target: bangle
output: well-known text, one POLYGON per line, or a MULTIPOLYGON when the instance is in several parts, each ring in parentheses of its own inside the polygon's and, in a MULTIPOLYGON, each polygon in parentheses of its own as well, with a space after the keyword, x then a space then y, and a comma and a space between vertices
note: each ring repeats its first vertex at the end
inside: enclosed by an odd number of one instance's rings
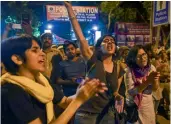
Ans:
POLYGON ((115 93, 117 94, 114 94, 115 99, 119 94, 120 93, 115 93))
POLYGON ((76 19, 76 16, 73 16, 68 18, 71 19, 69 20, 76 19))

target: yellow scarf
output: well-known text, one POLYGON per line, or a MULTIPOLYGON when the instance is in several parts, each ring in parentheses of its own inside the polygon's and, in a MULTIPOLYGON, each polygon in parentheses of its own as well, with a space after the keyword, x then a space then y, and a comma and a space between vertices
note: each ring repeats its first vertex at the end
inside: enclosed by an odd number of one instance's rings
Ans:
POLYGON ((49 123, 53 120, 55 116, 54 115, 53 105, 52 101, 54 96, 54 94, 53 90, 48 81, 40 72, 39 76, 36 77, 37 82, 34 81, 26 77, 22 76, 10 75, 12 74, 7 73, 5 74, 1 77, 1 79, 0 84, 2 85, 7 82, 10 83, 16 84, 17 85, 23 88, 24 90, 37 99, 41 102, 45 104, 46 104, 47 120, 48 124, 49 123))

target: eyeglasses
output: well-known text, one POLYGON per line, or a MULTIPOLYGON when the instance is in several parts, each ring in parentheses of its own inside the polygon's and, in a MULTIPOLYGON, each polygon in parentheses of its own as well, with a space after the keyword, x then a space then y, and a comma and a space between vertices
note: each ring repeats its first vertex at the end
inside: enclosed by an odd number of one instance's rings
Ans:
POLYGON ((70 42, 68 41, 64 41, 65 46, 66 45, 70 44, 70 42))
POLYGON ((47 39, 52 40, 52 37, 45 37, 42 39, 47 39))
POLYGON ((113 43, 114 44, 115 43, 113 39, 106 39, 102 42, 105 43, 113 43))
POLYGON ((147 53, 143 53, 143 54, 137 56, 137 59, 147 58, 147 53))

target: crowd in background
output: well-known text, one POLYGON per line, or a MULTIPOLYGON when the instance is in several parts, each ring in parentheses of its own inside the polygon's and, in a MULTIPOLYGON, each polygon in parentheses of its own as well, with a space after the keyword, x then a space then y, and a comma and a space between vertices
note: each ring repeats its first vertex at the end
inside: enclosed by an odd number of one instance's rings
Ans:
MULTIPOLYGON (((21 36, 17 36, 17 38, 7 38, 10 27, 7 25, 4 33, 2 37, 5 42, 2 42, 2 50, 1 75, 2 77, 8 73, 12 73, 11 67, 16 67, 9 64, 8 60, 5 57, 11 54, 10 59, 20 67, 19 59, 23 59, 24 63, 29 61, 19 57, 20 53, 11 52, 10 48, 16 51, 18 47, 14 45, 9 47, 4 45, 11 45, 19 40, 25 41, 23 40, 34 40, 38 48, 44 50, 40 55, 46 57, 42 60, 45 64, 45 68, 42 73, 51 85, 58 85, 56 89, 54 87, 54 101, 59 105, 54 107, 55 116, 59 117, 56 122, 67 123, 70 119, 69 123, 82 124, 97 124, 95 123, 104 124, 113 124, 116 118, 111 114, 113 111, 112 104, 113 104, 119 113, 122 113, 125 105, 130 106, 135 105, 138 112, 138 118, 135 122, 128 121, 125 123, 142 124, 155 124, 157 120, 156 116, 158 113, 158 107, 163 106, 167 119, 170 119, 170 48, 161 47, 157 47, 152 43, 144 45, 136 45, 130 48, 126 46, 117 47, 117 41, 112 35, 105 35, 100 38, 95 46, 89 46, 83 35, 80 27, 71 8, 70 4, 66 2, 65 5, 69 14, 71 22, 78 39, 79 45, 71 41, 65 41, 63 45, 54 45, 53 42, 52 33, 44 33, 39 40, 26 35, 21 36), (70 105, 72 102, 67 104, 70 109, 74 108, 74 112, 68 112, 64 110, 66 106, 59 104, 66 101, 68 97, 78 94, 76 98, 81 98, 82 104, 77 107, 70 105), (99 91, 96 91, 98 86, 92 85, 92 82, 88 80, 88 83, 82 84, 86 79, 86 77, 99 79, 93 82, 104 82, 109 91, 111 86, 111 93, 103 90, 103 93, 99 93, 98 96, 93 96, 99 91), (79 90, 79 87, 83 87, 83 91, 87 85, 88 88, 93 87, 91 93, 87 96, 79 90), (69 115, 67 120, 63 122, 62 112, 65 116, 69 115), (113 94, 115 104, 111 102, 110 95, 113 94), (16 56, 11 57, 14 53, 16 56), (55 95, 61 96, 60 98, 56 96, 55 95), (40 39, 40 46, 38 43, 40 39), (67 98, 63 99, 65 95, 67 98), (100 113, 104 111, 103 115, 100 113), (112 85, 108 86, 108 84, 112 85)), ((50 123, 48 120, 44 121, 44 117, 42 115, 38 116, 42 111, 42 105, 36 101, 37 97, 34 101, 32 97, 34 107, 30 107, 30 104, 25 106, 32 109, 39 109, 37 114, 35 110, 25 111, 13 109, 10 107, 18 107, 19 103, 9 104, 9 102, 13 102, 13 96, 12 98, 4 91, 3 99, 2 104, 4 108, 2 112, 2 120, 5 122, 11 122, 6 120, 7 112, 14 112, 9 116, 11 117, 15 115, 12 120, 17 122, 26 123, 30 122, 34 123, 36 117, 40 118, 40 122, 45 123, 50 123), (32 117, 26 118, 27 115, 23 115, 19 118, 23 111, 30 115, 29 111, 34 113, 32 117), (4 97, 9 97, 10 101, 4 97)), ((26 34, 31 35, 32 30, 30 25, 26 24, 23 28, 26 34)), ((12 86, 7 85, 4 88, 12 90, 12 86)), ((16 68, 16 75, 20 75, 20 71, 16 68)), ((33 95, 32 91, 29 91, 29 94, 33 95)), ((12 79, 10 80, 5 79, 9 83, 12 79)), ((25 86, 21 86, 22 88, 27 89, 25 86)), ((19 45, 18 49, 23 49, 19 45)), ((21 68, 27 68, 26 66, 21 68)), ((19 90, 15 91, 19 93, 19 90)), ((47 90, 44 93, 45 95, 47 90)))

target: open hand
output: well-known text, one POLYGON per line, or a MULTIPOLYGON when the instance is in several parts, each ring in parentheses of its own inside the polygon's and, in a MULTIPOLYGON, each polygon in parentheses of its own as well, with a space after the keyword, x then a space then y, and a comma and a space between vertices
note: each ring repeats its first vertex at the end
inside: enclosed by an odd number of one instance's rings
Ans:
POLYGON ((76 100, 77 99, 83 102, 87 101, 87 100, 93 96, 95 96, 95 94, 102 93, 106 91, 107 89, 106 85, 98 80, 99 79, 88 79, 88 78, 80 84, 77 90, 76 96, 76 100))
POLYGON ((12 23, 7 23, 9 24, 6 24, 5 30, 8 31, 12 30, 12 23))
POLYGON ((159 80, 160 74, 159 72, 154 72, 154 71, 150 73, 148 77, 147 75, 147 82, 151 82, 154 83, 154 82, 159 80))
POLYGON ((29 24, 26 22, 22 22, 22 27, 24 30, 26 34, 32 35, 32 29, 31 24, 29 24))
POLYGON ((124 100, 123 96, 122 96, 118 94, 115 98, 115 107, 118 112, 118 113, 122 113, 123 111, 124 104, 124 100))
POLYGON ((155 72, 154 79, 155 80, 159 80, 160 76, 160 72, 155 72))

